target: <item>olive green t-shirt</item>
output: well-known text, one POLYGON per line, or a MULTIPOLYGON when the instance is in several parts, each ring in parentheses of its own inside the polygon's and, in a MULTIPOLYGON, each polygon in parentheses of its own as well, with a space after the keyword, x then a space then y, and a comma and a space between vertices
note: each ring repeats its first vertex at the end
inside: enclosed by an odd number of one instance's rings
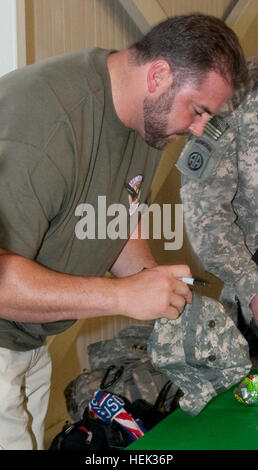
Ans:
MULTIPOLYGON (((100 214, 100 235, 98 229, 98 213, 100 197, 104 198, 107 208, 112 204, 121 203, 129 210, 129 195, 125 185, 138 175, 142 177, 140 202, 146 201, 151 183, 160 158, 161 153, 147 145, 136 132, 124 126, 117 116, 113 105, 110 80, 106 62, 108 51, 97 48, 64 55, 43 61, 13 72, 0 78, 0 246, 37 262, 58 272, 89 276, 103 276, 113 264, 126 242, 125 238, 112 239, 103 235, 103 221, 100 214), (76 236, 76 227, 80 218, 82 204, 87 204, 94 208, 96 217, 96 229, 95 238, 85 238, 76 236)), ((48 335, 57 334, 72 325, 74 321, 63 321, 44 323, 20 323, 0 319, 0 347, 23 350, 39 347, 48 335)), ((107 222, 113 217, 107 217, 107 222)))

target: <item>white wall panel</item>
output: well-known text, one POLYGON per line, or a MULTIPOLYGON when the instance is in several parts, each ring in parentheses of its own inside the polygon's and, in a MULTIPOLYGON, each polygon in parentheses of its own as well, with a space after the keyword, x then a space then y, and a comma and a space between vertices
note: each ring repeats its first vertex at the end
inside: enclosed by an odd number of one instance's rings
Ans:
POLYGON ((5 74, 17 68, 17 38, 16 9, 16 0, 0 0, 0 76, 5 74))
POLYGON ((168 16, 172 16, 180 14, 188 14, 194 12, 201 12, 205 14, 210 14, 222 18, 226 9, 231 3, 232 0, 158 0, 161 6, 166 12, 168 16))
POLYGON ((115 48, 120 49, 125 47, 139 37, 139 31, 118 1, 114 0, 26 0, 27 24, 27 46, 28 64, 50 56, 81 49, 86 47, 97 46, 107 48, 115 48))

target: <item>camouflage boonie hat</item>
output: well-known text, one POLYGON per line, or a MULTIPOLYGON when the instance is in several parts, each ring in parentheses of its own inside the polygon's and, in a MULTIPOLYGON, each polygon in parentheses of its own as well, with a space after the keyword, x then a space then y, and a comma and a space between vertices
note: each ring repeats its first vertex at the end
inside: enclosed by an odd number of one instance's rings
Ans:
POLYGON ((154 367, 166 374, 169 379, 185 393, 178 403, 182 410, 193 416, 197 415, 214 396, 226 390, 246 376, 250 370, 251 366, 248 349, 248 344, 224 309, 221 303, 213 299, 204 296, 202 297, 195 293, 192 305, 187 305, 181 316, 175 320, 170 320, 163 318, 155 321, 154 328, 148 342, 148 353, 154 367))

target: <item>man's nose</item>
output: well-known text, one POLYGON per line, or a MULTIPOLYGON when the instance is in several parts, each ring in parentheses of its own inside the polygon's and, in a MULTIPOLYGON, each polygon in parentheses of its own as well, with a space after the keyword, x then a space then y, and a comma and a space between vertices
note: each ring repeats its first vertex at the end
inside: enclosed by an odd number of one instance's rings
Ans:
POLYGON ((206 124, 211 118, 211 116, 207 115, 209 116, 200 116, 199 119, 194 121, 189 128, 190 132, 195 135, 198 136, 202 136, 204 132, 206 124))

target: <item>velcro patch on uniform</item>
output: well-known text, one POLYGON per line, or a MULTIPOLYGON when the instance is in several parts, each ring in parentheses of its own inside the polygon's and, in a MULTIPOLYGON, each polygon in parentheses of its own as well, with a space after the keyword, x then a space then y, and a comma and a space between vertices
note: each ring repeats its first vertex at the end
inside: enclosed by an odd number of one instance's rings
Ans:
POLYGON ((227 141, 224 140, 223 145, 219 142, 214 140, 209 136, 204 133, 202 137, 193 136, 189 139, 182 151, 175 165, 181 173, 193 179, 199 180, 199 181, 207 179, 218 165, 225 151, 225 145, 227 148, 227 141))

